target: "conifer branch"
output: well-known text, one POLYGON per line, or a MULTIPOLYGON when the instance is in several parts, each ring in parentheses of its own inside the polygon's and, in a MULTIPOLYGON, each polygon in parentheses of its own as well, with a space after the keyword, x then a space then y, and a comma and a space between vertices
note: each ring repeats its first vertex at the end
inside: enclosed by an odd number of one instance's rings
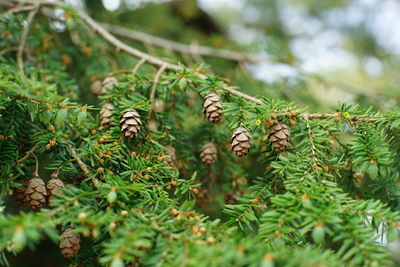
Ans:
MULTIPOLYGON (((138 63, 132 71, 136 71, 145 62, 157 67, 165 66, 165 68, 177 71, 183 70, 185 67, 171 63, 150 55, 134 48, 124 43, 113 35, 101 24, 97 22, 85 13, 81 11, 77 11, 78 15, 84 21, 96 32, 102 37, 120 50, 140 59, 138 63)), ((233 95, 240 97, 256 104, 262 104, 263 102, 257 98, 236 90, 228 86, 224 86, 222 89, 233 95)), ((322 119, 335 117, 339 118, 341 115, 338 113, 327 113, 323 114, 313 113, 312 114, 304 113, 299 116, 304 118, 313 119, 322 119)), ((24 0, 13 0, 20 3, 38 3, 44 5, 49 5, 60 6, 64 4, 59 2, 24 0)), ((379 119, 375 118, 358 117, 354 116, 346 118, 350 121, 375 122, 379 119)), ((207 79, 206 75, 200 73, 196 73, 200 79, 207 79)))
MULTIPOLYGON (((105 39, 114 45, 118 48, 134 56, 146 61, 150 64, 160 67, 165 65, 165 68, 177 71, 184 69, 182 68, 184 67, 170 63, 163 60, 140 51, 122 42, 110 33, 103 27, 86 14, 83 12, 78 12, 79 16, 91 27, 96 31, 105 39)), ((243 98, 256 104, 262 104, 263 102, 257 98, 231 88, 226 85, 223 89, 233 95, 243 98)), ((341 115, 335 114, 309 114, 305 113, 300 116, 304 118, 306 117, 310 119, 319 119, 336 117, 341 115)), ((355 121, 374 122, 378 120, 376 118, 354 117, 347 118, 351 121, 355 121)), ((197 76, 201 79, 205 79, 208 77, 205 75, 197 72, 197 76)))

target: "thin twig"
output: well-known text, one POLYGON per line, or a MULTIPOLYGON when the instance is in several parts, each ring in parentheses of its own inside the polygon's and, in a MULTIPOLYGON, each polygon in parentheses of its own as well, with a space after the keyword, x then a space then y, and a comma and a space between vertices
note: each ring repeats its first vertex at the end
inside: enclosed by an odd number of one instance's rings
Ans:
POLYGON ((306 127, 308 131, 308 133, 310 144, 311 152, 312 166, 314 170, 317 174, 318 177, 319 175, 318 165, 317 161, 316 148, 314 142, 314 135, 311 129, 311 128, 308 117, 304 117, 304 119, 306 123, 306 127))
POLYGON ((23 57, 23 53, 25 46, 26 40, 29 34, 30 28, 30 26, 38 10, 39 10, 40 4, 36 4, 34 9, 29 12, 23 32, 21 36, 20 45, 19 43, 17 54, 17 62, 19 69, 22 74, 24 74, 23 57))
POLYGON ((153 82, 152 89, 151 87, 150 100, 152 102, 154 102, 155 95, 156 89, 162 73, 165 71, 166 67, 166 65, 162 65, 159 69, 155 75, 153 82))
MULTIPOLYGON (((340 113, 327 113, 323 114, 315 113, 308 114, 310 113, 304 113, 299 116, 303 118, 314 119, 334 118, 338 118, 342 117, 342 114, 340 113)), ((379 119, 375 118, 373 118, 363 117, 351 116, 353 117, 348 117, 346 118, 350 121, 372 122, 375 122, 379 119)))
POLYGON ((88 176, 90 173, 88 166, 76 155, 78 154, 76 150, 76 149, 71 146, 69 148, 73 158, 76 162, 83 172, 85 176, 88 176))
POLYGON ((35 178, 39 176, 38 170, 39 168, 39 164, 37 156, 32 152, 33 157, 34 155, 35 161, 35 170, 34 174, 35 178))
POLYGON ((142 58, 141 58, 137 64, 136 64, 132 70, 132 74, 136 74, 136 73, 139 69, 146 61, 146 59, 142 58))
POLYGON ((34 152, 39 146, 38 142, 37 144, 34 145, 30 150, 26 152, 24 156, 20 159, 16 161, 16 164, 18 164, 23 161, 27 159, 30 155, 34 153, 34 152))
POLYGON ((29 5, 25 6, 12 8, 8 10, 9 13, 16 14, 22 12, 30 11, 35 9, 37 7, 34 5, 29 5))

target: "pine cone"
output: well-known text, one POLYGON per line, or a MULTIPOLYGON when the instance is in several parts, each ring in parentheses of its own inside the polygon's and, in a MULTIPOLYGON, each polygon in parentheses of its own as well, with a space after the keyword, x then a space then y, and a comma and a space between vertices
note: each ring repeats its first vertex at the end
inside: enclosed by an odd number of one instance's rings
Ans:
POLYGON ((104 94, 108 91, 107 90, 111 89, 113 86, 113 84, 117 84, 118 82, 118 80, 114 77, 110 76, 112 77, 107 77, 103 80, 102 85, 102 92, 100 93, 104 94))
POLYGON ((127 111, 121 116, 120 122, 120 126, 124 137, 128 139, 134 139, 139 134, 142 123, 139 115, 136 110, 132 109, 131 109, 127 111))
POLYGON ((103 90, 102 86, 102 82, 99 80, 94 81, 91 85, 91 90, 94 95, 99 96, 102 94, 103 90))
POLYGON ((61 235, 61 240, 59 246, 61 252, 66 258, 70 258, 77 254, 80 248, 80 235, 78 234, 74 234, 72 233, 73 229, 71 228, 67 228, 61 235))
POLYGON ((25 193, 27 187, 27 183, 28 182, 24 181, 22 182, 21 183, 21 187, 16 189, 14 193, 15 201, 16 201, 18 205, 23 206, 28 206, 29 204, 29 200, 26 194, 25 193))
POLYGON ((164 151, 168 157, 166 157, 166 160, 169 165, 175 169, 177 168, 176 159, 176 151, 174 147, 170 145, 167 145, 164 149, 164 151))
POLYGON ((110 103, 105 103, 107 104, 104 104, 100 111, 101 125, 102 126, 106 128, 109 128, 111 125, 111 120, 114 115, 113 116, 113 111, 115 107, 110 103))
POLYGON ((208 142, 201 148, 200 157, 202 161, 205 165, 211 165, 216 161, 217 155, 217 148, 214 143, 208 142))
POLYGON ((290 144, 288 138, 289 140, 290 133, 287 125, 282 123, 275 123, 275 124, 271 126, 270 131, 268 138, 272 148, 278 153, 280 153, 284 151, 290 144))
POLYGON ((64 187, 64 183, 59 179, 57 178, 53 178, 49 180, 46 187, 47 187, 48 192, 49 196, 48 200, 49 202, 49 206, 53 206, 51 204, 51 201, 59 198, 54 194, 62 194, 61 188, 64 187))
POLYGON ((236 156, 241 157, 243 157, 247 155, 250 149, 250 142, 251 138, 250 134, 245 128, 241 127, 237 128, 232 134, 231 139, 232 150, 236 156))
POLYGON ((205 98, 203 105, 204 112, 210 122, 216 123, 220 121, 222 117, 222 104, 219 96, 213 93, 209 94, 205 98))
POLYGON ((46 190, 45 184, 41 178, 37 176, 38 177, 32 178, 28 183, 26 191, 25 189, 25 194, 29 202, 29 203, 34 210, 39 210, 46 202, 47 191, 46 190))

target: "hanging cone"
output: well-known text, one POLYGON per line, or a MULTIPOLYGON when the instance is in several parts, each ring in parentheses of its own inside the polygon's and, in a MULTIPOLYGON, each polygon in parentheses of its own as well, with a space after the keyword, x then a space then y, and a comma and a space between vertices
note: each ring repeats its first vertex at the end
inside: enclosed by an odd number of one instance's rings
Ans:
POLYGON ((120 120, 120 126, 124 137, 128 139, 134 139, 139 134, 142 123, 139 115, 136 110, 132 109, 129 110, 123 113, 120 120))
POLYGON ((53 178, 48 181, 47 186, 46 185, 49 195, 48 202, 49 200, 49 206, 53 206, 51 204, 51 200, 58 199, 56 195, 55 197, 55 194, 62 194, 61 188, 65 187, 64 186, 64 184, 60 179, 56 178, 53 178))
POLYGON ((36 177, 31 179, 28 183, 26 190, 25 189, 25 194, 29 202, 29 203, 34 210, 39 210, 46 202, 47 191, 46 190, 45 184, 42 179, 38 176, 36 177))
POLYGON ((107 104, 104 104, 100 111, 100 116, 101 122, 100 120, 101 126, 102 126, 106 128, 110 128, 111 124, 111 121, 114 115, 113 116, 113 111, 115 107, 110 103, 105 103, 107 104))
POLYGON ((231 139, 232 150, 235 155, 239 157, 243 157, 247 155, 250 149, 250 142, 251 138, 250 134, 245 128, 241 127, 237 128, 232 134, 231 139))
POLYGON ((80 248, 80 236, 81 235, 72 233, 73 229, 71 228, 67 228, 61 235, 61 240, 59 246, 60 249, 65 258, 70 258, 77 254, 80 248))
POLYGON ((103 91, 102 82, 99 80, 94 81, 91 85, 91 90, 94 95, 99 96, 101 95, 103 91))
POLYGON ((203 110, 207 117, 210 122, 216 123, 220 121, 222 117, 222 104, 219 96, 213 93, 209 94, 205 98, 203 105, 203 110))
POLYGON ((166 160, 169 165, 173 168, 175 169, 177 168, 176 157, 176 151, 174 147, 170 145, 167 145, 164 149, 164 151, 166 154, 167 155, 166 160))
POLYGON ((118 82, 118 80, 114 77, 110 76, 112 77, 107 77, 103 80, 102 85, 102 92, 100 93, 104 94, 108 92, 106 91, 110 89, 113 87, 113 84, 117 84, 118 82))
POLYGON ((270 134, 269 132, 268 138, 272 148, 273 149, 278 153, 282 152, 290 145, 289 140, 290 133, 287 125, 282 123, 277 123, 273 125, 272 125, 270 129, 270 134))
POLYGON ((204 165, 212 165, 216 161, 217 155, 217 148, 214 143, 208 142, 201 148, 200 157, 204 165))
POLYGON ((29 200, 26 194, 25 193, 27 187, 27 183, 28 182, 25 181, 21 182, 21 187, 16 189, 14 192, 14 196, 16 203, 20 206, 28 206, 29 204, 29 200))

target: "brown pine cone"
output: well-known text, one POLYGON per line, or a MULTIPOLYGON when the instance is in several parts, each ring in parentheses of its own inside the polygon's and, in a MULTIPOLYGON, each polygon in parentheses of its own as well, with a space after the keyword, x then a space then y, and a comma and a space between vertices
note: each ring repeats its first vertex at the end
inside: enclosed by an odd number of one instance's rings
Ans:
POLYGON ((170 145, 167 145, 164 149, 164 151, 166 154, 167 155, 166 160, 169 165, 173 168, 175 169, 177 168, 176 157, 176 151, 174 147, 170 145))
POLYGON ((104 104, 100 111, 100 117, 101 121, 100 122, 102 127, 109 128, 111 125, 111 120, 114 115, 113 116, 113 111, 115 107, 110 103, 105 103, 107 104, 104 104))
POLYGON ((107 77, 103 80, 102 85, 102 90, 101 94, 105 94, 107 91, 108 90, 112 88, 113 86, 113 84, 117 84, 118 82, 118 81, 115 77, 109 76, 111 77, 107 77))
POLYGON ((61 252, 66 258, 70 258, 77 254, 80 248, 80 235, 78 234, 74 234, 72 233, 73 229, 71 228, 67 228, 61 235, 61 240, 59 246, 61 252))
POLYGON ((287 125, 282 123, 275 123, 275 124, 271 126, 270 131, 268 138, 272 148, 278 153, 280 153, 284 151, 290 144, 288 138, 289 140, 290 133, 287 125))
POLYGON ((103 90, 102 86, 102 82, 99 80, 94 81, 91 85, 91 90, 94 95, 99 96, 102 94, 103 90))
POLYGON ((56 178, 53 178, 49 180, 46 187, 47 187, 48 192, 49 196, 48 200, 49 202, 49 206, 53 206, 51 204, 51 201, 59 198, 54 194, 62 194, 61 188, 65 187, 64 186, 64 184, 60 179, 56 178))
POLYGON ((212 142, 208 142, 201 148, 200 157, 204 165, 212 165, 216 161, 217 155, 217 147, 212 142))
POLYGON ((213 93, 206 95, 203 105, 203 110, 207 117, 210 122, 216 123, 220 121, 222 117, 222 104, 219 96, 213 93))
POLYGON ((241 157, 243 157, 247 155, 250 149, 250 142, 251 138, 250 134, 245 128, 241 127, 237 128, 232 134, 231 139, 232 150, 236 156, 241 157))
POLYGON ((130 109, 123 113, 120 120, 120 126, 124 137, 128 139, 134 139, 139 134, 142 123, 139 115, 136 110, 132 109, 130 109))
POLYGON ((28 206, 29 204, 29 200, 26 194, 25 193, 27 187, 27 183, 28 182, 25 181, 21 182, 21 186, 20 188, 16 188, 15 192, 14 190, 14 195, 16 203, 21 206, 28 206))
POLYGON ((25 191, 25 194, 29 202, 29 203, 34 210, 39 210, 46 202, 47 191, 46 190, 45 184, 42 179, 38 176, 35 176, 37 177, 31 179, 28 183, 27 187, 25 191))

